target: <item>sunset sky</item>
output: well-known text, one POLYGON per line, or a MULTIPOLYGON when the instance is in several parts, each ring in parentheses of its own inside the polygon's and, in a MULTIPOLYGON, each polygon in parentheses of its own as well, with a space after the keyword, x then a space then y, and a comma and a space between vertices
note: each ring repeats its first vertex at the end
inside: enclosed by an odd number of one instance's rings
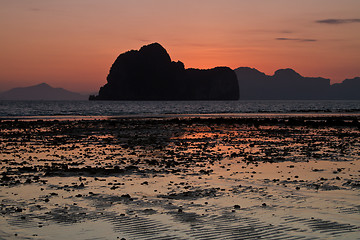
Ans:
POLYGON ((113 62, 120 53, 157 41, 166 48, 174 61, 182 61, 187 68, 209 68, 217 66, 228 66, 234 69, 243 66, 253 67, 271 76, 278 68, 292 68, 304 76, 315 77, 319 76, 330 78, 333 83, 360 75, 360 0, 354 0, 125 0, 0 0, 0 92, 19 86, 28 86, 44 82, 54 87, 60 87, 79 92, 95 92, 106 83, 106 77, 113 62))

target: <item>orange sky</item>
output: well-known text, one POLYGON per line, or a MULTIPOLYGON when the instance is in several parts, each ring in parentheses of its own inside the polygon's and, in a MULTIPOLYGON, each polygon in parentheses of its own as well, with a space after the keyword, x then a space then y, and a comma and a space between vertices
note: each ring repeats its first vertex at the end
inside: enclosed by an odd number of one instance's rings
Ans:
POLYGON ((227 66, 234 68, 245 66, 254 67, 270 75, 279 68, 292 68, 304 76, 325 77, 337 82, 360 75, 360 0, 202 0, 79 0, 0 0, 0 92, 13 87, 26 86, 45 82, 54 87, 60 87, 79 92, 94 92, 106 83, 106 77, 111 65, 119 54, 131 49, 138 49, 143 45, 158 41, 166 48, 174 61, 181 60, 186 67, 207 68, 218 66, 227 66))

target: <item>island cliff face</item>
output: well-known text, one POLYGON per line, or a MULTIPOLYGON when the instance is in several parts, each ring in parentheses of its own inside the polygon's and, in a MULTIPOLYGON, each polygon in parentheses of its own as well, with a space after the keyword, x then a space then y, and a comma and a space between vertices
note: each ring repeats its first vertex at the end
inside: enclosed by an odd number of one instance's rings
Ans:
POLYGON ((173 62, 165 49, 159 43, 154 43, 142 47, 139 51, 133 50, 127 52, 120 55, 113 64, 107 77, 107 83, 101 88, 97 96, 90 96, 90 100, 239 100, 239 89, 237 77, 234 71, 227 67, 218 67, 206 70, 192 69, 185 69, 183 62, 173 62))

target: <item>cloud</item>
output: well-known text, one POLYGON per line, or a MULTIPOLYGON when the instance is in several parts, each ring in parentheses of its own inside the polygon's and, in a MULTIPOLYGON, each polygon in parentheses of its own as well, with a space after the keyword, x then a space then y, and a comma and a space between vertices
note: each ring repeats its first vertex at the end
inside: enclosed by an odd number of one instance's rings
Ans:
POLYGON ((312 39, 296 38, 275 38, 275 40, 284 41, 291 41, 306 42, 313 42, 317 41, 316 39, 312 39))
POLYGON ((288 30, 282 30, 284 31, 280 31, 280 33, 287 34, 291 34, 295 32, 288 30))
POLYGON ((324 19, 322 20, 317 20, 316 23, 326 24, 335 25, 341 24, 356 23, 360 23, 360 19, 324 19))
POLYGON ((239 30, 234 33, 238 33, 240 34, 249 33, 260 33, 258 34, 268 33, 287 34, 291 34, 295 33, 294 31, 285 29, 286 30, 279 30, 263 29, 251 29, 249 30, 239 30))

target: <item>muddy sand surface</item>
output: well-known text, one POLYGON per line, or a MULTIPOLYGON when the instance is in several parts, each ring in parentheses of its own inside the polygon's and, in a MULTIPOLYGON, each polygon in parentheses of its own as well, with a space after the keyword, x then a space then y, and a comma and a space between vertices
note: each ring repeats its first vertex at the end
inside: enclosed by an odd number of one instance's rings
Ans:
POLYGON ((360 127, 358 119, 337 117, 299 118, 216 118, 79 120, 69 121, 0 121, 0 212, 0 239, 259 239, 360 239, 360 127))

